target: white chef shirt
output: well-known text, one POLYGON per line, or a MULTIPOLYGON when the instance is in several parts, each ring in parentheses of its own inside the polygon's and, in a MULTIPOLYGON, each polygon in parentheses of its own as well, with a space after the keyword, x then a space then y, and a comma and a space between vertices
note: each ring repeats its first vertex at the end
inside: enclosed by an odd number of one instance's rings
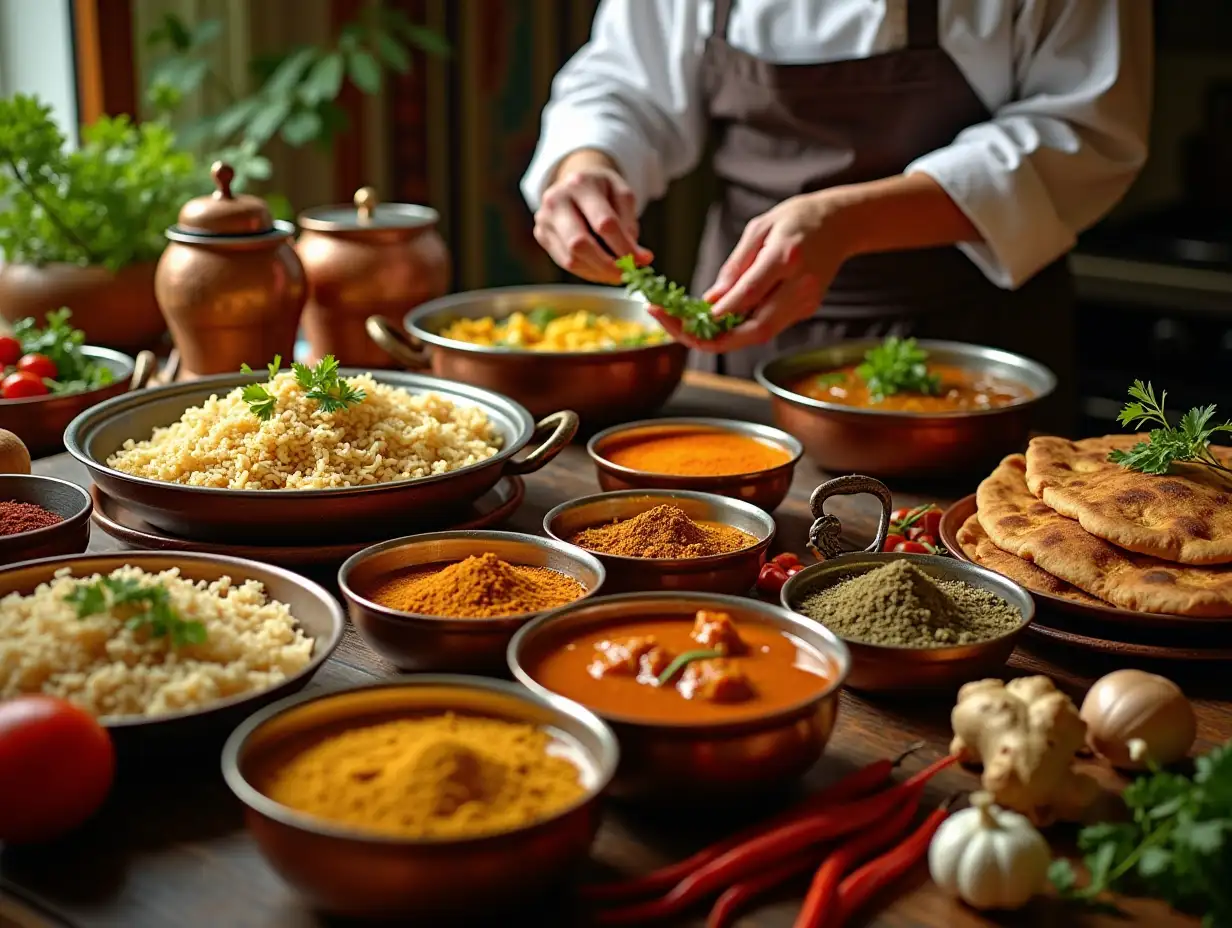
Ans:
MULTIPOLYGON (((931 175, 975 224, 984 241, 958 245, 996 285, 1012 289, 1072 248, 1077 234, 1098 220, 1123 196, 1146 157, 1153 68, 1151 0, 940 0, 939 40, 993 116, 962 131, 949 145, 916 159, 906 169, 931 175)), ((712 31, 714 0, 601 0, 590 40, 555 77, 536 152, 521 187, 532 210, 560 159, 581 147, 603 150, 615 160, 637 196, 639 208, 664 194, 669 182, 696 167, 704 148, 707 120, 700 84, 700 63, 705 40, 712 31)), ((727 36, 734 47, 775 63, 811 63, 863 57, 901 48, 906 44, 906 0, 736 0, 727 36)))

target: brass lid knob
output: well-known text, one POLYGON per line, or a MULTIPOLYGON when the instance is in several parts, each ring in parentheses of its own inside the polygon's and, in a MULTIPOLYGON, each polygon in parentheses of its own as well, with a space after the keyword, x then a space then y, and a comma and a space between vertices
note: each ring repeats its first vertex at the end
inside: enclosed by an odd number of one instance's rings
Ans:
POLYGON ((203 235, 247 235, 268 232, 274 227, 271 211, 264 200, 252 195, 235 195, 231 188, 236 174, 232 166, 220 161, 214 163, 210 171, 216 187, 213 193, 190 200, 181 210, 178 217, 178 227, 181 232, 203 235))
POLYGON ((361 188, 355 193, 353 201, 358 213, 358 219, 361 224, 371 223, 378 201, 376 190, 370 186, 361 188))

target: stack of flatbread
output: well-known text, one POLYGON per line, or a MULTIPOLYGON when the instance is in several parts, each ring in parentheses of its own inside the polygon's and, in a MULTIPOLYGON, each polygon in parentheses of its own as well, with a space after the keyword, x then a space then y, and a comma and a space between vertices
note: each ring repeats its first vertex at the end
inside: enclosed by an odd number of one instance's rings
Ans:
MULTIPOLYGON (((956 537, 968 557, 1032 590, 1087 604, 1105 604, 1132 610, 1198 617, 1232 617, 1232 476, 1198 464, 1174 464, 1169 473, 1158 477, 1130 470, 1107 460, 1112 449, 1127 449, 1148 436, 1130 435, 1072 441, 1054 437, 1033 438, 1025 455, 1007 456, 977 490, 977 512, 964 523, 956 537)), ((1232 448, 1211 447, 1217 458, 1232 467, 1232 448)))

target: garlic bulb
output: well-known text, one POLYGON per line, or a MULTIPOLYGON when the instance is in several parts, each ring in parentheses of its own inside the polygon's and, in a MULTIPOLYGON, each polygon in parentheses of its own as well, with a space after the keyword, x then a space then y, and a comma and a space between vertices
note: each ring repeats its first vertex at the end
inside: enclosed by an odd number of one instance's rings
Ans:
POLYGON ((1115 767, 1127 770, 1144 770, 1150 761, 1163 767, 1187 756, 1196 736, 1196 720, 1192 707, 1177 685, 1163 677, 1135 669, 1122 669, 1104 676, 1092 686, 1082 704, 1080 715, 1087 725, 1087 742, 1091 750, 1107 759, 1115 767))
POLYGON ((1020 908, 1043 888, 1052 856, 1047 842, 1024 815, 993 806, 991 794, 978 792, 971 795, 972 807, 953 814, 941 826, 931 841, 928 858, 931 877, 941 889, 979 910, 1020 908))

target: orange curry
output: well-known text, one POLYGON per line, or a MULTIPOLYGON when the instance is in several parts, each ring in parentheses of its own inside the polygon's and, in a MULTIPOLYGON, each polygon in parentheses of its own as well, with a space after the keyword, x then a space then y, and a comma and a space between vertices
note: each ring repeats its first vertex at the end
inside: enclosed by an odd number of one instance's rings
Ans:
POLYGON ((738 627, 725 612, 698 611, 695 617, 642 618, 584 630, 531 661, 527 671, 543 687, 603 714, 654 724, 688 724, 738 721, 774 713, 802 703, 826 690, 834 670, 827 659, 803 642, 767 624, 747 621, 738 627))
POLYGON ((817 372, 796 379, 784 385, 791 391, 815 400, 857 407, 909 413, 929 413, 980 410, 1005 406, 1030 398, 1031 392, 1025 385, 952 365, 930 363, 927 370, 940 378, 941 387, 938 395, 904 392, 887 396, 877 403, 872 400, 864 380, 856 372, 856 364, 825 372, 817 372))
POLYGON ((602 457, 617 465, 642 472, 687 476, 721 476, 749 474, 771 469, 787 463, 792 459, 790 453, 779 445, 733 431, 701 427, 663 428, 658 427, 616 437, 598 450, 602 457))

